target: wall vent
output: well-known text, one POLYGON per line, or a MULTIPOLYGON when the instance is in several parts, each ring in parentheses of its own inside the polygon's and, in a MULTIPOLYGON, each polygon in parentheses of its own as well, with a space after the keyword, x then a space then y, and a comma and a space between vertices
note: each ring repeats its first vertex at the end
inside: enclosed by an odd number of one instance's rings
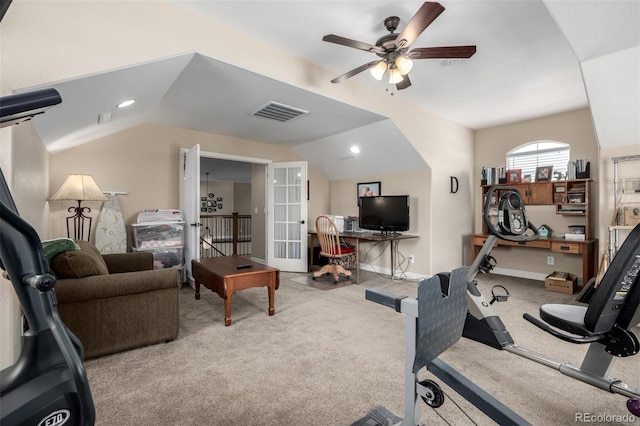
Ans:
POLYGON ((271 101, 249 114, 252 115, 282 122, 287 122, 309 113, 309 111, 307 111, 283 104, 271 101))

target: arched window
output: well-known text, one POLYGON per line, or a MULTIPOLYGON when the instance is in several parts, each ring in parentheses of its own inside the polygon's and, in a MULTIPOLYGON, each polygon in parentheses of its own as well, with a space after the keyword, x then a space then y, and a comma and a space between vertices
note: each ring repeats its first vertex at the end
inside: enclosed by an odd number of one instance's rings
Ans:
POLYGON ((570 145, 565 143, 548 140, 540 140, 523 145, 508 152, 506 160, 507 169, 522 169, 522 176, 528 175, 535 176, 536 167, 553 166, 553 172, 560 172, 566 176, 568 163, 570 160, 570 145))

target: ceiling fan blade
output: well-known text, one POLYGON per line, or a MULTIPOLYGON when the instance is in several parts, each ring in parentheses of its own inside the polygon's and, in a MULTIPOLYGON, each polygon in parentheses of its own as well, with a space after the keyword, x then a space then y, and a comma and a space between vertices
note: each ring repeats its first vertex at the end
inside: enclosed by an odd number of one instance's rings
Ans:
POLYGON ((378 64, 381 60, 376 60, 378 61, 373 61, 360 66, 330 81, 333 83, 339 83, 360 73, 378 64))
POLYGON ((442 5, 436 2, 425 2, 411 19, 401 33, 396 37, 395 44, 398 48, 405 48, 411 45, 420 34, 446 9, 442 5))
POLYGON ((358 41, 339 36, 332 34, 323 36, 323 41, 329 42, 370 52, 379 53, 384 53, 385 51, 381 47, 358 41))
POLYGON ((440 47, 418 48, 412 49, 408 54, 409 58, 414 59, 423 59, 446 58, 470 58, 476 51, 476 46, 472 45, 467 46, 460 46, 440 47))
POLYGON ((404 76, 403 80, 396 84, 397 91, 398 90, 402 90, 407 88, 411 86, 411 82, 408 74, 404 76))

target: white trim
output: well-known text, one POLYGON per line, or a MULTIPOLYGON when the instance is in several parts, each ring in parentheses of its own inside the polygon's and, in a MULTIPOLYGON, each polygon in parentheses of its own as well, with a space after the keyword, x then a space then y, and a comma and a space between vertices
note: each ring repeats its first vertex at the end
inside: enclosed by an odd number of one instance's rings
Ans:
POLYGON ((534 280, 545 281, 547 274, 538 273, 527 271, 516 270, 503 268, 495 268, 492 273, 496 274, 516 277, 530 279, 534 280))
MULTIPOLYGON (((269 164, 273 160, 260 158, 243 156, 206 151, 200 151, 200 157, 220 159, 236 161, 241 162, 261 164, 269 164)), ((181 155, 182 154, 190 150, 185 148, 180 148, 181 155)))
POLYGON ((201 151, 201 157, 229 160, 241 162, 261 164, 268 164, 272 162, 272 160, 252 157, 242 156, 230 154, 226 154, 213 152, 201 151))
MULTIPOLYGON (((364 264, 360 263, 360 271, 364 270, 372 272, 389 276, 391 275, 391 269, 384 267, 373 267, 369 264, 364 264)), ((419 281, 426 278, 431 277, 427 275, 410 272, 406 271, 408 272, 404 272, 404 277, 411 280, 417 280, 419 281)), ((352 280, 354 277, 352 275, 352 280)))

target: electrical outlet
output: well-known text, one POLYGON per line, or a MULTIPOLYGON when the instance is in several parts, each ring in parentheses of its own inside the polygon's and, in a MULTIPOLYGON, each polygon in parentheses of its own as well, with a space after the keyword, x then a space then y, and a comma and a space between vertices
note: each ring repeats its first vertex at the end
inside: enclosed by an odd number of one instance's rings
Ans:
POLYGON ((554 265, 554 256, 547 256, 547 265, 554 265))
POLYGON ((415 256, 413 255, 409 255, 408 260, 410 264, 413 264, 415 260, 415 256))

